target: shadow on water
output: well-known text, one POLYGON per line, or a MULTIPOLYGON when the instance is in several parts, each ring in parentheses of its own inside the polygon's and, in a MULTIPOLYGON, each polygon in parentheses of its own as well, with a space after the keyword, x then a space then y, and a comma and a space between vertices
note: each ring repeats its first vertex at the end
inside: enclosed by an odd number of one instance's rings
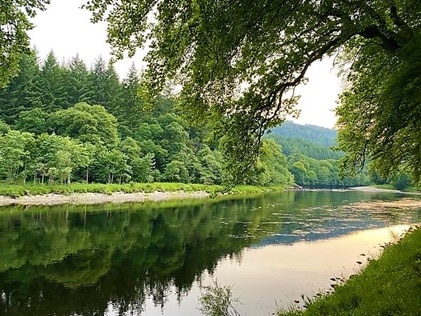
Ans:
POLYGON ((341 206, 354 202, 376 199, 396 199, 400 196, 382 193, 346 192, 284 192, 253 197, 215 199, 159 203, 92 206, 20 207, 0 208, 0 315, 105 315, 110 305, 118 308, 120 315, 129 312, 140 315, 145 311, 145 300, 152 300, 156 306, 164 308, 169 292, 175 292, 179 301, 188 296, 194 282, 200 279, 204 272, 212 274, 220 260, 227 257, 240 259, 243 249, 253 247, 263 247, 270 244, 290 244, 302 241, 311 241, 336 237, 356 230, 399 224, 420 222, 421 215, 420 210, 381 213, 368 210, 356 211, 341 206))

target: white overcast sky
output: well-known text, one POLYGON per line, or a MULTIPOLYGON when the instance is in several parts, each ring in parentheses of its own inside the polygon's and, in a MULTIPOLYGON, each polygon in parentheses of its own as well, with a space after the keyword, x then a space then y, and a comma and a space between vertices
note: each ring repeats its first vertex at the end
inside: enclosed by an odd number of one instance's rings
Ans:
MULTIPOLYGON (((30 33, 31 43, 37 50, 42 60, 52 49, 58 59, 66 61, 77 54, 84 60, 89 68, 100 55, 108 61, 110 55, 110 49, 106 41, 106 27, 105 23, 94 24, 90 23, 90 13, 79 8, 86 0, 52 0, 46 11, 39 13, 33 21, 36 26, 30 33)), ((336 71, 332 66, 332 59, 327 59, 316 63, 310 67, 307 74, 309 81, 305 86, 297 88, 296 92, 302 96, 298 106, 301 110, 300 118, 296 122, 302 124, 310 124, 333 128, 336 120, 333 110, 336 106, 336 101, 341 88, 340 80, 336 75, 336 71)), ((139 71, 142 67, 139 53, 134 60, 125 60, 116 63, 115 67, 122 78, 126 75, 130 66, 134 61, 139 71)))

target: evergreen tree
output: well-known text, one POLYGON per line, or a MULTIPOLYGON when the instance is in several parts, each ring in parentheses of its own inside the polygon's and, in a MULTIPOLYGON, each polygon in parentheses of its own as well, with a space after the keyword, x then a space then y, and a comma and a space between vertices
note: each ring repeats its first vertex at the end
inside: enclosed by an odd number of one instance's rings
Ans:
POLYGON ((21 111, 29 110, 34 107, 38 107, 42 105, 41 95, 42 93, 39 89, 38 81, 40 80, 40 71, 37 59, 36 52, 33 52, 29 54, 21 55, 19 66, 19 72, 17 76, 11 80, 8 86, 0 90, 0 119, 9 124, 14 125, 21 111))
POLYGON ((137 70, 133 63, 130 68, 126 78, 122 81, 122 97, 120 100, 120 110, 117 117, 118 117, 120 124, 121 131, 124 136, 129 136, 133 137, 137 128, 142 121, 143 117, 142 101, 139 96, 138 92, 140 83, 140 79, 138 75, 137 70))
POLYGON ((82 61, 77 53, 70 61, 66 70, 66 75, 65 80, 67 92, 67 100, 69 104, 73 105, 77 103, 84 102, 91 103, 93 91, 92 82, 90 79, 90 74, 83 60, 82 61))
POLYGON ((52 50, 47 56, 41 68, 41 72, 40 79, 38 82, 38 88, 41 93, 41 106, 46 112, 50 113, 60 109, 64 109, 70 106, 67 95, 65 77, 65 72, 64 67, 60 66, 52 50))

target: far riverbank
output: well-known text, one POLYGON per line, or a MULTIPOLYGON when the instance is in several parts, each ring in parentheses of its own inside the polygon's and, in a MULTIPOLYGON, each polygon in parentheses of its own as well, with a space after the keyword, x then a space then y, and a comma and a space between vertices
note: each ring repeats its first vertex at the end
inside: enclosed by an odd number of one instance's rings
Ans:
MULTIPOLYGON (((232 187, 227 187, 219 185, 185 184, 181 183, 154 183, 106 184, 87 184, 76 183, 68 185, 12 185, 6 184, 0 185, 0 206, 17 205, 53 205, 70 204, 75 205, 82 204, 87 205, 109 203, 144 202, 149 201, 161 201, 178 199, 197 198, 205 198, 231 194, 252 194, 286 190, 291 188, 284 186, 264 187, 248 185, 244 185, 232 187)), ((366 187, 355 187, 349 189, 367 192, 383 192, 413 194, 419 195, 421 193, 409 192, 404 192, 396 190, 382 189, 368 186, 366 187)))
POLYGON ((72 204, 83 204, 88 205, 95 204, 158 201, 193 198, 203 198, 212 197, 230 194, 246 194, 263 193, 273 191, 280 191, 288 188, 284 186, 265 187, 246 185, 231 187, 217 185, 189 184, 177 183, 143 183, 117 184, 87 184, 75 183, 68 185, 10 185, 6 184, 0 185, 0 206, 17 205, 49 205, 72 204))

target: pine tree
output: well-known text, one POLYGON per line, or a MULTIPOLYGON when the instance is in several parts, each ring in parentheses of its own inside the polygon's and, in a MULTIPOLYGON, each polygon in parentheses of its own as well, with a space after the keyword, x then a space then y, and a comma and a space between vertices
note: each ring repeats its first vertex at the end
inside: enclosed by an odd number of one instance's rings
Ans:
POLYGON ((41 74, 39 82, 39 88, 42 93, 41 98, 42 108, 49 113, 61 109, 68 108, 71 104, 68 102, 67 95, 64 72, 65 73, 64 67, 60 66, 52 50, 47 56, 41 68, 41 74))
POLYGON ((13 78, 7 87, 0 90, 0 119, 7 123, 12 125, 15 124, 20 112, 34 108, 41 105, 41 92, 38 90, 37 85, 40 75, 39 65, 37 61, 37 57, 35 51, 30 54, 22 54, 20 61, 18 77, 13 78))
POLYGON ((76 104, 80 102, 84 102, 91 103, 92 99, 93 91, 92 81, 90 79, 90 73, 87 68, 85 62, 77 55, 72 58, 68 64, 65 75, 65 80, 67 92, 67 100, 70 105, 76 104))

